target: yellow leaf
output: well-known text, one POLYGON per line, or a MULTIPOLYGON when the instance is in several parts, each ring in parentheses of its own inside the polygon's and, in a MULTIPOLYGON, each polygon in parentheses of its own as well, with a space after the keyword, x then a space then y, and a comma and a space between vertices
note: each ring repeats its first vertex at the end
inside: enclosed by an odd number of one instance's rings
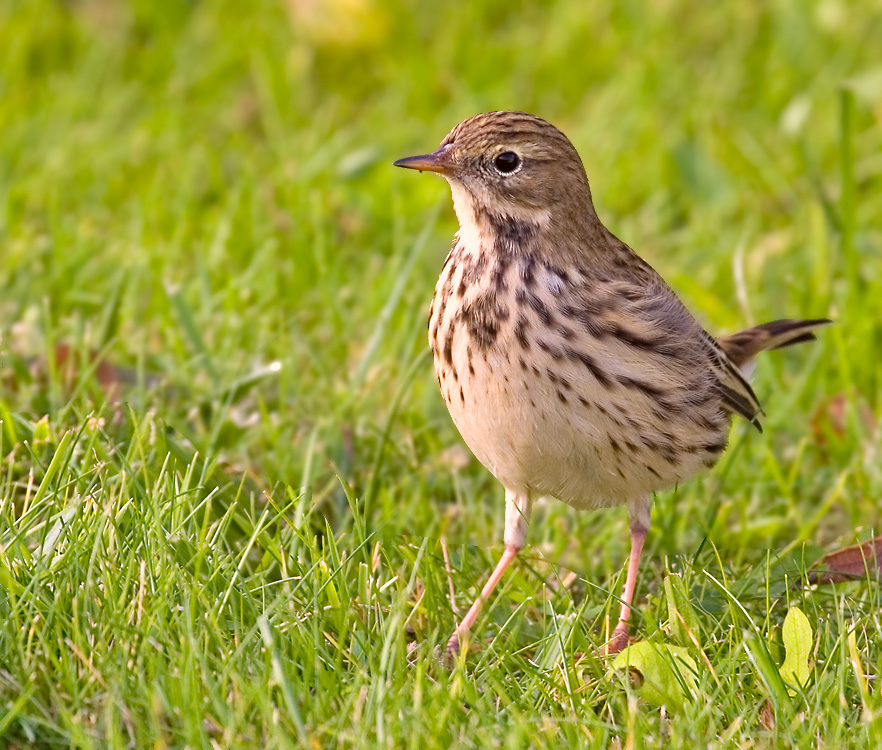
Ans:
MULTIPOLYGON (((811 654, 813 635, 812 628, 806 615, 797 607, 791 607, 783 622, 782 637, 785 649, 785 659, 779 671, 783 680, 796 688, 806 684, 810 673, 809 659, 811 654)), ((796 691, 791 689, 790 694, 794 695, 796 691)))
POLYGON ((696 678, 697 664, 683 647, 645 641, 641 641, 633 644, 621 652, 613 662, 612 669, 629 669, 636 678, 638 694, 648 702, 658 706, 665 705, 674 711, 681 706, 686 696, 684 686, 691 694, 695 691, 697 682, 696 678))

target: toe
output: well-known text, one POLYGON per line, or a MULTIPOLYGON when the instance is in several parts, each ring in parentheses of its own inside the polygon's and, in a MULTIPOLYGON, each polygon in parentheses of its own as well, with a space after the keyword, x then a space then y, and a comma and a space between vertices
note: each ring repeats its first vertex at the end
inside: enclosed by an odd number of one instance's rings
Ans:
POLYGON ((629 634, 627 626, 622 627, 621 624, 614 629, 611 639, 605 645, 603 650, 606 655, 613 655, 618 653, 625 649, 629 644, 629 634))
POLYGON ((446 649, 446 658, 449 664, 452 664, 458 656, 460 651, 460 642, 458 634, 454 633, 448 641, 446 649))

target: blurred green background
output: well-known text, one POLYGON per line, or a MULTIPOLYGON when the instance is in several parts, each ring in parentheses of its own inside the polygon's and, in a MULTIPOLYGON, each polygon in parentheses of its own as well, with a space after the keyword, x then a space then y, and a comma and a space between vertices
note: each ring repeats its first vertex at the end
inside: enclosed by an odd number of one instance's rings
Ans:
MULTIPOLYGON (((6 528, 1 574, 36 596, 33 553, 76 497, 116 498, 130 515, 118 535, 155 531, 158 559, 188 533, 200 544, 225 551, 211 580, 249 584, 288 577, 307 547, 320 557, 331 539, 355 559, 379 539, 387 539, 389 578, 406 581, 415 561, 399 548, 402 534, 486 547, 501 541, 501 491, 461 444, 437 390, 425 343, 426 308, 456 225, 444 181, 391 169, 393 159, 432 150, 455 124, 478 111, 519 108, 545 117, 567 133, 583 157, 601 220, 657 268, 711 332, 728 332, 780 317, 835 317, 818 344, 766 357, 755 382, 768 414, 763 437, 736 426, 730 456, 712 475, 658 498, 650 555, 699 554, 704 537, 726 551, 727 563, 748 579, 765 550, 865 539, 879 520, 882 272, 882 10, 876 2, 778 0, 766 3, 521 2, 421 3, 406 0, 84 1, 6 0, 0 4, 0 412, 0 515, 6 528), (216 517, 194 515, 209 497, 235 521, 212 536, 216 517), (267 507, 279 513, 279 527, 260 526, 267 507), (287 543, 306 546, 285 563, 287 543)), ((540 508, 530 534, 540 556, 583 573, 601 612, 627 549, 624 512, 578 514, 557 505, 540 508)), ((76 619, 50 593, 27 606, 68 623, 45 641, 43 658, 9 628, 0 647, 10 675, 43 674, 28 702, 16 703, 22 685, 3 688, 18 737, 79 737, 63 719, 81 710, 57 692, 46 665, 76 619)), ((385 594, 420 611, 422 636, 442 643, 453 622, 439 549, 432 549, 435 577, 421 606, 410 588, 385 594)), ((96 583, 95 560, 110 559, 106 531, 77 516, 85 531, 63 549, 92 562, 65 568, 70 592, 96 583)), ((349 698, 301 709, 312 738, 340 736, 349 698)), ((459 547, 455 568, 463 607, 494 554, 459 547)), ((107 615, 108 670, 116 664, 110 631, 123 620, 146 548, 124 545, 130 566, 115 615, 107 615)), ((153 742, 149 695, 140 709, 132 686, 101 706, 129 706, 139 740, 153 742)), ((209 740, 198 709, 193 724, 169 717, 169 738, 186 725, 192 744, 209 740)), ((229 615, 259 648, 256 607, 229 615)), ((226 729, 266 720, 244 711, 216 723, 226 729)), ((26 598, 4 600, 7 623, 24 614, 26 598)), ((228 596, 197 601, 224 620, 228 596)), ((400 660, 400 696, 414 694, 406 665, 400 660)), ((456 743, 438 729, 411 741, 456 743)), ((648 571, 640 585, 653 592, 661 574, 648 571)), ((540 576, 522 582, 524 598, 542 584, 540 576)), ((403 710, 378 698, 377 716, 403 710)), ((57 583, 55 561, 36 570, 57 583)), ((177 606, 170 592, 156 610, 177 606)), ((512 613, 503 598, 500 623, 512 613)), ((308 648, 330 648, 317 636, 308 648)))
MULTIPOLYGON (((423 349, 425 308, 455 225, 445 184, 388 168, 400 156, 432 149, 453 125, 477 111, 506 108, 537 112, 568 132, 583 157, 602 219, 660 271, 713 331, 725 332, 776 317, 833 315, 841 323, 826 345, 844 355, 814 373, 807 395, 787 393, 760 375, 775 439, 799 440, 807 432, 808 408, 844 387, 875 405, 880 386, 876 365, 878 299, 848 285, 850 254, 863 286, 878 278, 881 60, 873 41, 882 24, 873 4, 836 3, 713 4, 661 3, 448 4, 441 6, 360 0, 235 3, 35 2, 6 4, 3 19, 0 167, 2 194, 2 320, 5 357, 44 356, 50 341, 102 352, 112 364, 139 369, 175 386, 173 398, 126 392, 136 409, 155 408, 170 424, 194 430, 204 452, 226 451, 261 475, 302 485, 306 447, 314 444, 313 470, 324 477, 329 456, 356 485, 407 367, 423 349), (284 366, 257 389, 256 425, 190 423, 187 416, 195 399, 209 399, 276 359, 284 366), (843 115, 848 114, 848 175, 842 163, 843 115), (842 306, 858 298, 852 320, 842 306), (843 113, 843 89, 852 103, 843 113)), ((394 425, 394 460, 411 470, 457 439, 437 395, 429 365, 421 366, 394 425)), ((69 393, 20 385, 20 393, 5 396, 9 408, 45 413, 66 403, 69 393)), ((791 375, 819 357, 817 350, 786 357, 791 375)))

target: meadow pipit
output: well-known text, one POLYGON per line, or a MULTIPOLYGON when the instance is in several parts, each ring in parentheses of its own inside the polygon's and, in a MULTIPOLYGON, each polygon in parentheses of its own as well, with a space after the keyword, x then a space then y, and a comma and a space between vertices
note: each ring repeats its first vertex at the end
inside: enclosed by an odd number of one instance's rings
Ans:
POLYGON ((780 320, 716 340, 706 332, 657 273, 603 225, 596 215, 585 171, 577 151, 563 133, 540 118, 520 112, 491 112, 470 118, 453 129, 434 153, 398 160, 396 166, 439 173, 448 180, 461 230, 439 276, 430 311, 428 334, 439 384, 450 413, 468 447, 505 488, 504 553, 480 594, 448 642, 448 656, 456 653, 502 574, 524 545, 532 504, 537 497, 552 496, 580 509, 627 505, 632 547, 618 624, 606 646, 607 653, 618 652, 628 644, 628 625, 642 548, 649 529, 651 496, 712 467, 725 449, 732 415, 739 414, 759 429, 760 405, 747 379, 755 354, 815 338, 811 331, 828 320, 780 320))

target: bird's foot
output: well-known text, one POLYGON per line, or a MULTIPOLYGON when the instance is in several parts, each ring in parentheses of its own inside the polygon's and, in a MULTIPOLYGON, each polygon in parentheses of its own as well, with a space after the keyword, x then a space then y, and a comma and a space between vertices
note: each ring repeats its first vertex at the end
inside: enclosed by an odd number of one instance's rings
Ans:
POLYGON ((460 641, 458 633, 455 631, 448 641, 445 653, 445 661, 448 667, 452 667, 460 653, 460 641))
POLYGON ((615 655, 628 647, 630 639, 628 627, 627 623, 619 623, 614 630, 611 638, 602 648, 603 655, 615 655))

